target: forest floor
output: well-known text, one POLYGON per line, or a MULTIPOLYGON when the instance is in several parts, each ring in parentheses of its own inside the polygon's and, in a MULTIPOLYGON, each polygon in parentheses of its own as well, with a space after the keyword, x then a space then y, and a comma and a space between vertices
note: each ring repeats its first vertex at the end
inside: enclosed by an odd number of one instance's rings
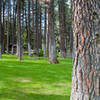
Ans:
POLYGON ((57 65, 54 64, 52 65, 48 63, 48 59, 46 58, 40 57, 40 58, 24 56, 24 60, 20 62, 15 55, 3 55, 2 61, 1 59, 0 62, 0 100, 69 100, 70 98, 71 87, 72 83, 71 84, 72 74, 72 62, 71 58, 63 59, 59 59, 59 60, 61 64, 57 64, 57 65))

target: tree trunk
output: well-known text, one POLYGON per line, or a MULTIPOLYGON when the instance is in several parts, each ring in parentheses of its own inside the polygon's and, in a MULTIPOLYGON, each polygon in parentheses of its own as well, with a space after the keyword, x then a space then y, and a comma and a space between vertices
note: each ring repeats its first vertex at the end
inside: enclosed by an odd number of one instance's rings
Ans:
POLYGON ((15 1, 13 1, 13 23, 12 36, 12 54, 14 54, 14 45, 16 32, 16 13, 15 8, 16 10, 15 5, 15 1))
POLYGON ((98 100, 94 97, 96 96, 95 89, 95 80, 96 68, 95 70, 96 64, 95 59, 94 59, 96 54, 95 51, 94 44, 95 44, 93 40, 93 31, 94 33, 93 24, 93 16, 94 6, 95 0, 73 0, 73 32, 74 32, 73 37, 74 37, 73 48, 74 53, 73 54, 73 68, 72 85, 72 89, 71 96, 70 100, 98 100))
POLYGON ((40 1, 36 0, 36 16, 35 17, 36 21, 35 19, 36 23, 35 21, 36 27, 36 32, 34 36, 35 36, 35 44, 34 47, 35 45, 34 50, 35 52, 33 53, 37 56, 39 56, 39 7, 38 6, 39 2, 40 1))
MULTIPOLYGON (((48 28, 46 38, 47 38, 46 41, 47 39, 46 43, 47 53, 47 57, 49 57, 49 29, 50 31, 49 26, 48 24, 48 28)), ((48 15, 49 17, 49 12, 48 15)), ((48 22, 49 24, 49 19, 48 22)))
POLYGON ((44 57, 48 56, 46 54, 46 41, 47 29, 47 7, 45 7, 45 14, 44 27, 44 57))
POLYGON ((30 0, 28 2, 28 55, 31 56, 31 47, 30 40, 31 42, 30 37, 30 0))
POLYGON ((61 33, 60 39, 61 43, 60 44, 60 53, 61 53, 60 57, 62 58, 66 58, 66 54, 65 41, 66 28, 66 24, 64 23, 66 23, 65 10, 65 0, 59 0, 59 22, 60 26, 59 24, 60 28, 59 26, 60 30, 60 35, 61 33))
POLYGON ((5 34, 5 2, 3 2, 3 19, 2 32, 2 53, 6 52, 5 51, 5 36, 4 38, 5 34))
POLYGON ((34 7, 34 0, 32 0, 32 26, 33 38, 33 55, 35 53, 36 45, 35 41, 36 42, 35 40, 36 38, 35 29, 35 20, 34 7))
POLYGON ((9 39, 10 31, 10 0, 8 3, 8 24, 7 28, 8 26, 7 38, 7 53, 9 53, 9 47, 10 37, 9 39))
POLYGON ((1 29, 1 25, 2 27, 1 23, 2 25, 1 21, 2 23, 1 18, 1 5, 2 7, 1 2, 0 0, 0 60, 2 57, 2 49, 1 36, 2 34, 1 29))
POLYGON ((48 20, 49 24, 48 22, 49 29, 48 33, 49 31, 49 58, 50 64, 57 64, 58 62, 56 52, 56 45, 54 31, 54 0, 50 0, 49 4, 48 13, 48 20))
POLYGON ((18 53, 19 59, 21 62, 22 58, 22 49, 21 36, 21 4, 20 0, 17 0, 17 22, 18 28, 17 32, 18 38, 17 37, 18 41, 18 53))
POLYGON ((39 23, 40 21, 40 25, 39 28, 40 26, 39 33, 39 52, 42 48, 42 8, 40 4, 40 19, 39 23))

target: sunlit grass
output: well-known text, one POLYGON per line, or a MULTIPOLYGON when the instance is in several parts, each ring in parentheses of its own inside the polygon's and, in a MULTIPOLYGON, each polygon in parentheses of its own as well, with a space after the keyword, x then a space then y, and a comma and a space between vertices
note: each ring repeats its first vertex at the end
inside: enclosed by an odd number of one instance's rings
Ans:
POLYGON ((48 59, 46 58, 41 57, 41 58, 36 57, 32 57, 24 56, 24 60, 20 62, 15 55, 3 55, 2 61, 1 59, 0 62, 0 100, 69 100, 70 96, 71 86, 72 68, 72 61, 70 58, 66 59, 59 59, 60 63, 60 64, 55 65, 51 65, 48 63, 48 59))

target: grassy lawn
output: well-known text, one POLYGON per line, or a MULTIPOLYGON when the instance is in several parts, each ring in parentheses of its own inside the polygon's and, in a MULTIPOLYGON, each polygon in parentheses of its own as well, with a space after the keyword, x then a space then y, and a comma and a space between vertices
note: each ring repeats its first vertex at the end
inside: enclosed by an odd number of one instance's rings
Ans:
POLYGON ((0 61, 0 100, 69 100, 70 96, 71 87, 72 67, 72 60, 70 59, 59 59, 59 60, 61 64, 55 65, 56 64, 52 65, 48 64, 48 59, 46 58, 36 58, 32 57, 24 56, 24 60, 20 62, 21 61, 18 61, 17 57, 13 55, 3 55, 3 59, 1 60, 0 61))

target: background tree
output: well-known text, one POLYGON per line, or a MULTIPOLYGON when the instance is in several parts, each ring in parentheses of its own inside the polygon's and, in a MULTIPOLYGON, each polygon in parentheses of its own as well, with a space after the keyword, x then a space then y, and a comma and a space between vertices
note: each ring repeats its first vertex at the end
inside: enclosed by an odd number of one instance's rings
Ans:
POLYGON ((1 0, 0 1, 0 60, 2 57, 2 50, 1 37, 2 33, 1 29, 2 31, 2 26, 1 21, 2 23, 1 18, 1 11, 2 5, 1 4, 1 0))
POLYGON ((67 33, 66 32, 66 21, 65 8, 65 0, 59 0, 59 22, 60 26, 59 24, 60 34, 60 42, 61 40, 60 45, 60 54, 61 52, 60 57, 62 58, 66 58, 66 51, 65 40, 66 38, 65 37, 67 33))
POLYGON ((48 25, 49 29, 48 27, 49 31, 48 29, 49 35, 49 60, 51 64, 55 64, 58 63, 56 52, 56 45, 54 31, 54 0, 50 0, 49 2, 48 13, 48 25))

